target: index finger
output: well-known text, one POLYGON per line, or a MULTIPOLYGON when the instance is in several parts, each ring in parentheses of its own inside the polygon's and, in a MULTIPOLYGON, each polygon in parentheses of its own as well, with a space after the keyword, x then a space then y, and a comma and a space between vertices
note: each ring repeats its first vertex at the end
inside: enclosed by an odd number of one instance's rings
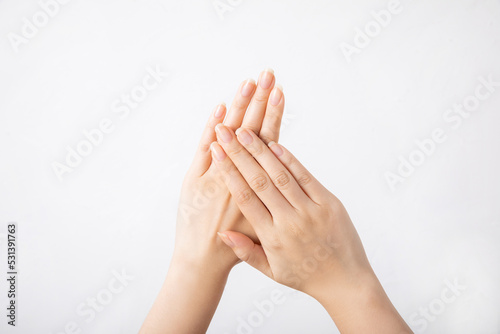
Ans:
POLYGON ((260 227, 267 222, 272 223, 272 219, 270 213, 247 183, 236 167, 220 145, 214 141, 210 147, 212 152, 213 160, 216 166, 221 173, 228 189, 242 213, 247 219, 258 234, 260 227))

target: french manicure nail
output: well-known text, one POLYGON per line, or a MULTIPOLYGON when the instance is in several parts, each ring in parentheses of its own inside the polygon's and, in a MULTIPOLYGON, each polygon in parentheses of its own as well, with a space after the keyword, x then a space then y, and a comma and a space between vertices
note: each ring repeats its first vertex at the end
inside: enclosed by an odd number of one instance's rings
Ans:
POLYGON ((217 233, 219 236, 223 241, 227 245, 232 248, 232 247, 236 246, 234 244, 228 236, 224 233, 217 232, 217 233))
POLYGON ((222 141, 226 143, 232 142, 231 141, 233 136, 225 126, 221 124, 218 124, 215 129, 217 134, 222 141))
POLYGON ((271 105, 276 106, 280 103, 281 100, 283 95, 281 87, 280 88, 277 84, 276 86, 273 90, 270 97, 270 101, 269 99, 271 105))
POLYGON ((240 128, 237 134, 238 140, 244 145, 248 145, 252 143, 253 139, 253 138, 250 133, 246 129, 242 129, 240 128))
POLYGON ((264 89, 268 89, 271 85, 273 81, 274 75, 274 71, 271 69, 266 69, 261 75, 259 81, 259 85, 264 89))
POLYGON ((218 144, 212 143, 210 146, 210 148, 214 157, 219 161, 223 161, 226 157, 226 154, 218 144))
POLYGON ((284 153, 282 148, 278 144, 273 141, 270 141, 268 145, 275 155, 279 157, 280 156, 284 153))
POLYGON ((247 97, 251 95, 255 87, 255 81, 252 79, 248 79, 243 86, 241 91, 241 95, 244 97, 247 97))

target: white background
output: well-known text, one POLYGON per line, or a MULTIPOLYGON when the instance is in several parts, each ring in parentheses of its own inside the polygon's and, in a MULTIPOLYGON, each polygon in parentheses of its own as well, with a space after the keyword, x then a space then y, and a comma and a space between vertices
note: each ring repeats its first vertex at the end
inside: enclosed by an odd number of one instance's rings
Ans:
MULTIPOLYGON (((348 63, 339 45, 353 42, 357 31, 373 20, 370 12, 386 9, 389 1, 232 1, 231 9, 220 16, 211 1, 122 0, 94 1, 73 0, 59 8, 59 12, 16 50, 8 39, 11 32, 22 36, 23 18, 31 18, 42 9, 37 1, 1 0, 0 5, 0 267, 6 272, 6 226, 9 221, 18 223, 18 327, 7 326, 4 306, 0 316, 1 333, 64 333, 65 325, 75 322, 82 333, 137 333, 164 279, 172 252, 178 196, 182 180, 208 115, 219 101, 230 103, 240 82, 271 66, 286 94, 286 115, 280 142, 293 151, 318 179, 344 202, 361 236, 371 262, 394 305, 417 333, 500 333, 500 190, 499 128, 500 87, 456 128, 442 117, 449 108, 475 93, 480 76, 500 81, 500 0, 401 1, 402 11, 348 63), (83 131, 96 128, 103 118, 112 119, 115 129, 71 172, 58 179, 52 168, 53 161, 64 163, 68 146, 74 148, 84 138, 83 131), (437 145, 433 153, 392 191, 383 175, 397 171, 400 156, 407 157, 418 148, 414 141, 429 138, 436 127, 444 130, 447 140, 437 145), (112 109, 112 103, 141 83, 150 66, 170 72, 167 78, 123 120, 112 109), (116 269, 134 277, 91 321, 75 312, 78 306, 106 289, 116 269), (456 282, 465 287, 447 304, 440 299, 447 282, 456 282), (423 308, 431 309, 432 320, 426 320, 420 313, 423 308)), ((286 299, 251 333, 337 333, 333 323, 317 302, 271 281, 243 263, 233 271, 208 333, 237 333, 238 320, 258 315, 254 302, 269 299, 272 289, 282 290, 286 299)), ((7 280, 0 279, 0 304, 6 305, 7 280)))

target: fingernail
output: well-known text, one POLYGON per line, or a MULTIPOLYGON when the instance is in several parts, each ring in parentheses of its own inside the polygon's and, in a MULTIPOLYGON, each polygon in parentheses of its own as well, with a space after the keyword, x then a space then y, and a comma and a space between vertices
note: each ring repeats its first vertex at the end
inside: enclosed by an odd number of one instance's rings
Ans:
POLYGON ((223 149, 218 145, 216 143, 212 143, 210 146, 211 151, 216 160, 221 161, 223 161, 226 157, 227 156, 223 149))
POLYGON ((272 69, 268 68, 262 72, 260 77, 259 80, 259 85, 264 89, 268 89, 271 85, 273 81, 274 76, 274 72, 272 69))
POLYGON ((248 145, 252 143, 253 139, 253 138, 250 133, 246 129, 242 129, 240 128, 238 132, 237 130, 237 137, 240 142, 245 145, 248 145))
POLYGON ((218 236, 222 239, 225 244, 232 248, 232 247, 236 246, 235 245, 227 235, 223 233, 217 232, 218 236))
POLYGON ((216 112, 215 110, 214 117, 217 118, 221 118, 223 115, 224 114, 224 110, 226 106, 224 102, 221 102, 216 108, 216 112))
POLYGON ((278 144, 273 141, 270 141, 268 145, 275 155, 279 157, 280 156, 284 153, 282 149, 278 144))
POLYGON ((232 135, 226 127, 221 124, 218 124, 215 129, 217 134, 219 137, 223 142, 227 143, 231 142, 232 138, 232 135))
POLYGON ((277 106, 280 102, 283 96, 282 89, 280 86, 281 85, 276 85, 276 86, 273 90, 270 97, 270 104, 274 106, 277 106))
POLYGON ((247 80, 242 88, 241 93, 241 94, 243 97, 247 97, 251 95, 255 87, 255 81, 252 79, 247 79, 247 80))

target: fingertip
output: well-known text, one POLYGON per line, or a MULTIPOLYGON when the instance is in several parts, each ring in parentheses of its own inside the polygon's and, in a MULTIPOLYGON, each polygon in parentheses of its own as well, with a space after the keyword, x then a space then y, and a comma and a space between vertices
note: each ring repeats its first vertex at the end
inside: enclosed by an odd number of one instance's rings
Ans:
POLYGON ((227 234, 223 232, 217 232, 218 235, 221 240, 228 246, 232 248, 235 246, 234 244, 227 234))
POLYGON ((273 85, 275 81, 274 70, 270 68, 267 68, 263 71, 262 71, 259 77, 258 84, 262 89, 266 90, 272 88, 273 85))
POLYGON ((269 67, 268 67, 263 71, 265 72, 269 72, 273 74, 274 76, 274 69, 273 69, 269 67))
POLYGON ((213 158, 217 161, 223 161, 227 156, 225 152, 218 142, 215 141, 210 144, 210 148, 213 158))
POLYGON ((246 235, 242 233, 234 231, 225 231, 220 233, 225 236, 222 237, 227 237, 227 239, 231 244, 230 248, 231 247, 244 248, 250 246, 248 245, 253 245, 253 241, 246 235))
POLYGON ((218 119, 222 119, 224 116, 226 112, 226 106, 225 102, 221 102, 216 106, 213 116, 214 114, 214 118, 218 119))
POLYGON ((280 157, 284 152, 283 147, 282 149, 281 145, 280 145, 273 141, 270 141, 268 145, 271 151, 278 157, 280 157))
POLYGON ((283 92, 282 88, 278 87, 278 85, 276 85, 274 89, 272 91, 269 99, 269 103, 273 106, 275 106, 275 107, 279 105, 283 97, 283 92))
POLYGON ((250 97, 254 92, 256 87, 256 83, 254 79, 250 78, 249 78, 242 83, 241 86, 240 94, 244 97, 250 97))

